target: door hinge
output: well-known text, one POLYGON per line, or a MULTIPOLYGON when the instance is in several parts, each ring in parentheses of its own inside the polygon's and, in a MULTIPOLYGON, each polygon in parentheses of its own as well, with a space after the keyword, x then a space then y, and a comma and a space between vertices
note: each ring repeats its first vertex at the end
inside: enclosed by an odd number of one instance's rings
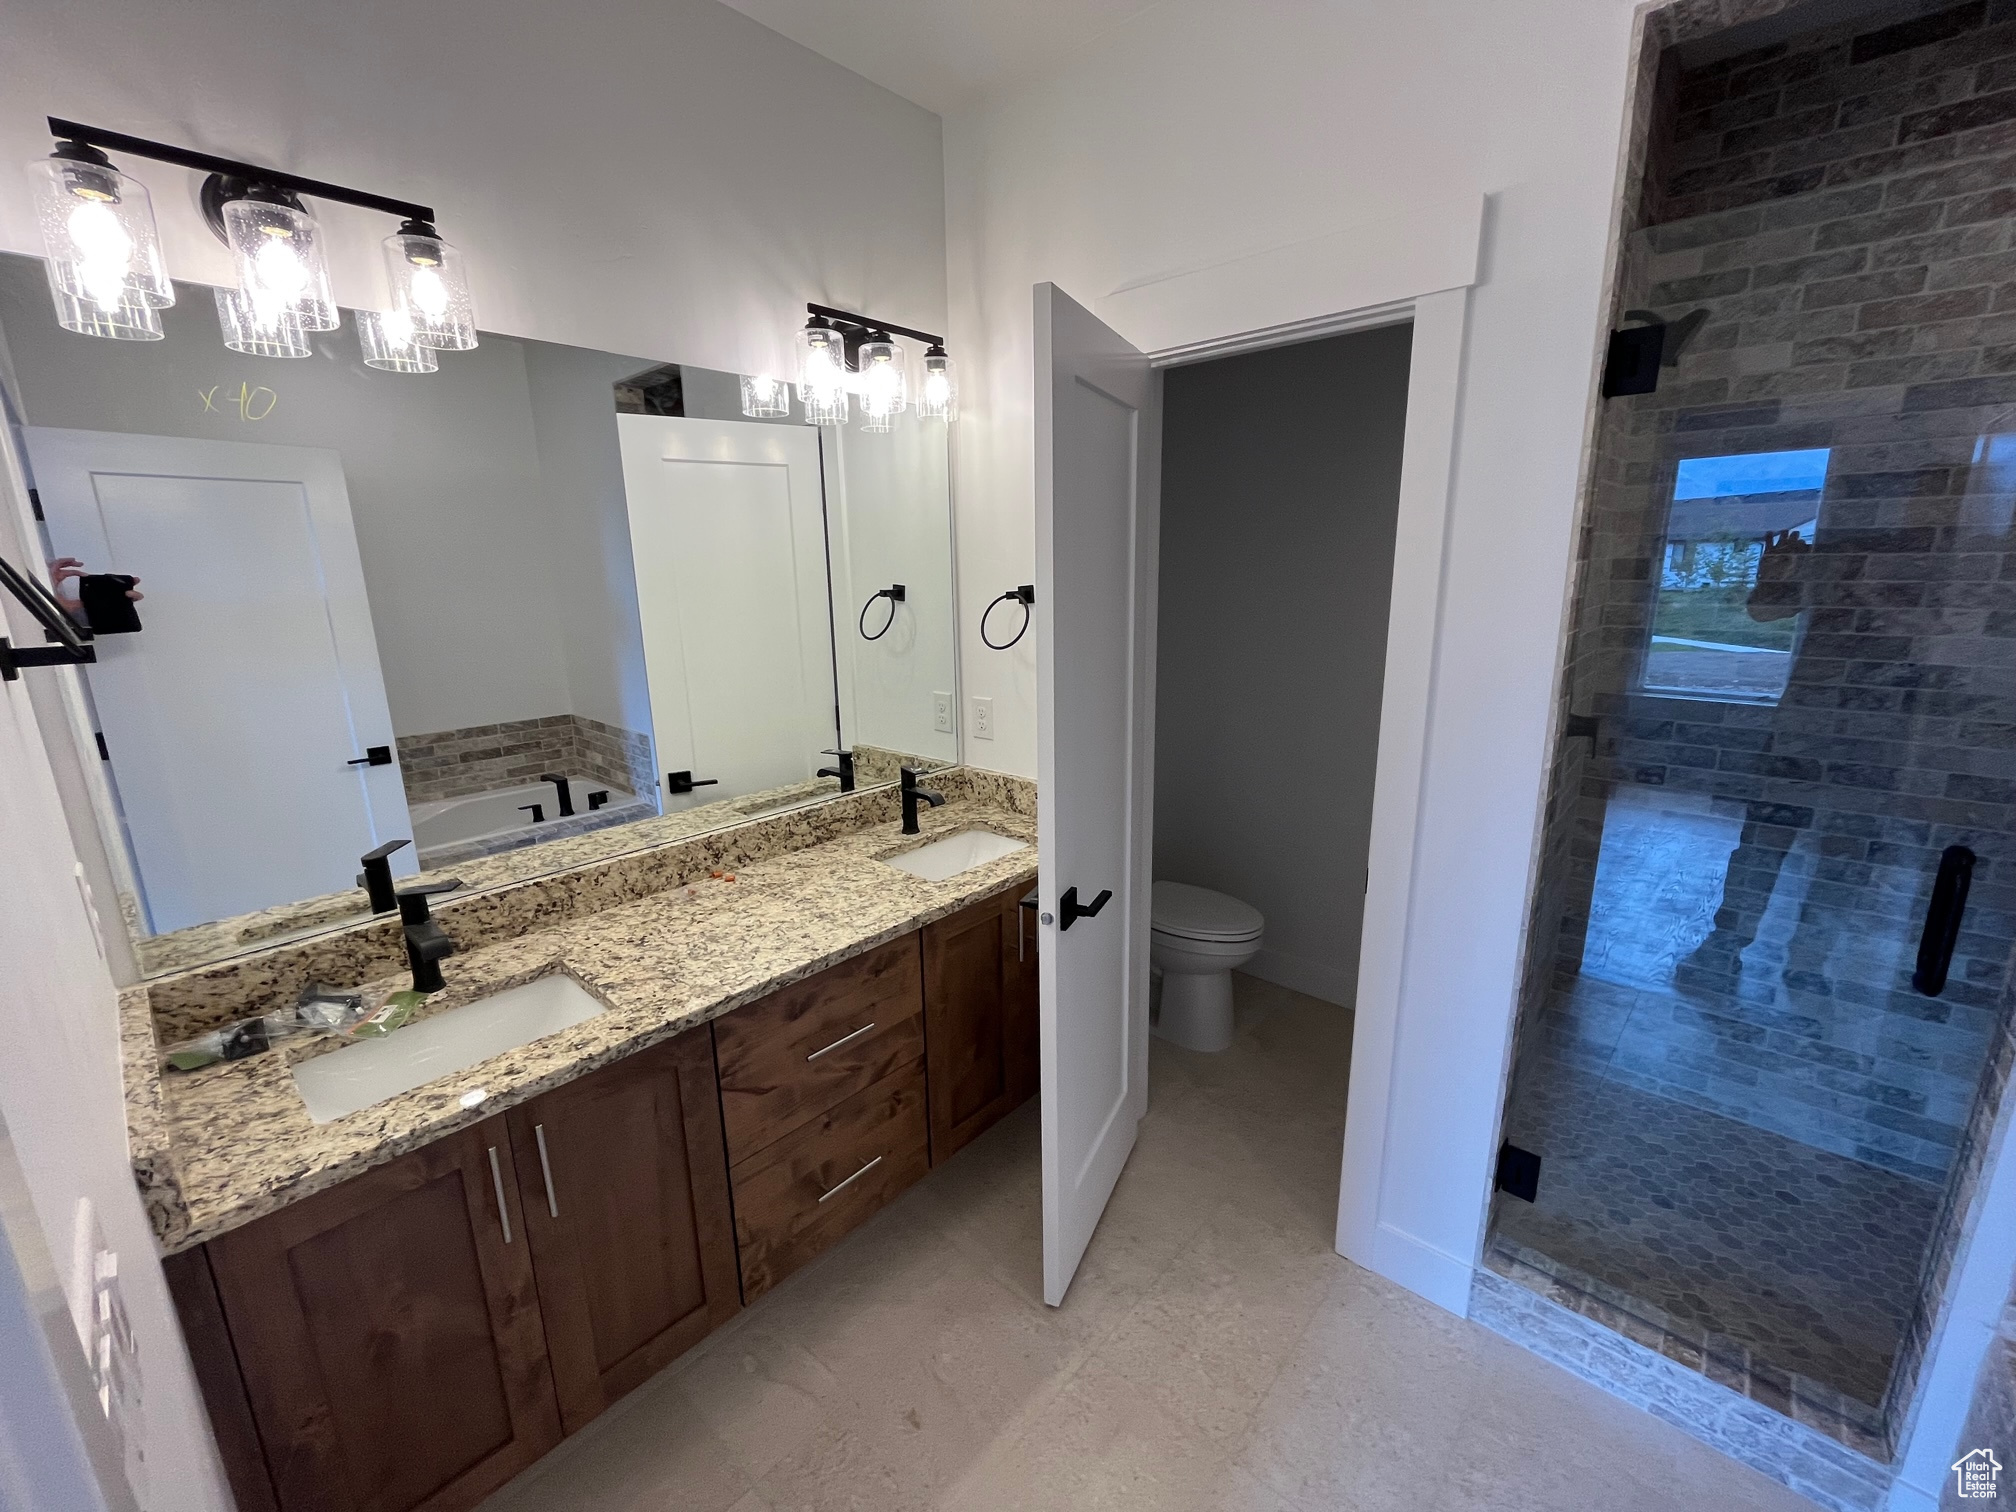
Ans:
POLYGON ((38 522, 47 522, 39 496, 39 491, 31 486, 27 491, 33 517, 38 522))
POLYGON ((109 762, 109 752, 105 738, 102 731, 95 731, 94 738, 101 761, 109 762))
POLYGON ((1536 1201, 1542 1158, 1537 1154, 1514 1146, 1509 1140, 1501 1143, 1494 1182, 1494 1187, 1529 1203, 1536 1201))

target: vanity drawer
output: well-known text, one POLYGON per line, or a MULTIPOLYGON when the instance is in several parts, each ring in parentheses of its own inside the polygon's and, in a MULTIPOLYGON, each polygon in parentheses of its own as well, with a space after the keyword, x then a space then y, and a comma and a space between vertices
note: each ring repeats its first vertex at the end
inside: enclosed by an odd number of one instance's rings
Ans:
POLYGON ((715 1042, 729 1161, 736 1164, 773 1144, 802 1123, 923 1056, 924 1046, 920 937, 913 932, 714 1021, 715 1042))
POLYGON ((858 1092, 731 1170, 744 1299, 752 1301, 872 1215, 926 1173, 929 1163, 924 1071, 920 1060, 858 1092))

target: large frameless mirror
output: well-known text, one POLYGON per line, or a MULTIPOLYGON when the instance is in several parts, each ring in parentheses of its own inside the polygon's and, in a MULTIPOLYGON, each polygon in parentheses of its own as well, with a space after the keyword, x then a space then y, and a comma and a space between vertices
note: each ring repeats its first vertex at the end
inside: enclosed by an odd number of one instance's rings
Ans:
POLYGON ((103 857, 142 975, 181 969, 370 916, 363 859, 377 851, 396 886, 424 873, 487 888, 895 780, 900 766, 952 762, 956 698, 946 426, 915 416, 885 432, 812 428, 799 412, 749 420, 736 374, 492 334, 412 375, 367 367, 355 323, 310 338, 306 359, 248 356, 224 348, 211 291, 185 286, 155 342, 98 342, 58 328, 37 259, 0 255, 0 317, 10 422, 34 492, 44 561, 29 564, 98 631, 93 665, 35 675, 62 705, 50 739, 68 743, 73 831, 103 857))

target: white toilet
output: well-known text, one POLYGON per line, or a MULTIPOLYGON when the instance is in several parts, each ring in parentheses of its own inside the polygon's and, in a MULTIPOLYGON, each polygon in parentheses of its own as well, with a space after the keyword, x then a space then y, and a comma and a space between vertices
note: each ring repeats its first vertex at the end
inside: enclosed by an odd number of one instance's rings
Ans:
POLYGON ((1180 882, 1154 881, 1151 920, 1151 964, 1163 974, 1160 1013, 1155 1033, 1191 1050, 1216 1052, 1229 1047, 1233 1033, 1233 997, 1230 973, 1249 962, 1261 948, 1264 917, 1247 903, 1214 891, 1180 882))

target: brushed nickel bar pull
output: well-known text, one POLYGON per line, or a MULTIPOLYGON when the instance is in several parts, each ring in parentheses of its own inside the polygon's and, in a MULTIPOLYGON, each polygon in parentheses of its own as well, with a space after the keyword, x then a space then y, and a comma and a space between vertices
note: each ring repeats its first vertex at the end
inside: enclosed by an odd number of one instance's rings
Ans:
POLYGON ((820 1049, 808 1054, 806 1059, 809 1063, 873 1031, 878 1026, 872 1021, 820 1049))
POLYGON ((535 1139, 540 1160, 550 1217, 558 1219, 558 1210, 543 1124, 537 1124, 535 1128, 535 1139))
POLYGON ((823 1194, 817 1201, 822 1203, 842 1191, 881 1162, 884 1157, 879 1155, 872 1159, 851 1175, 823 1194))
POLYGON ((488 1156, 504 1242, 508 1245, 513 1240, 497 1148, 493 1145, 488 1147, 488 1156))

